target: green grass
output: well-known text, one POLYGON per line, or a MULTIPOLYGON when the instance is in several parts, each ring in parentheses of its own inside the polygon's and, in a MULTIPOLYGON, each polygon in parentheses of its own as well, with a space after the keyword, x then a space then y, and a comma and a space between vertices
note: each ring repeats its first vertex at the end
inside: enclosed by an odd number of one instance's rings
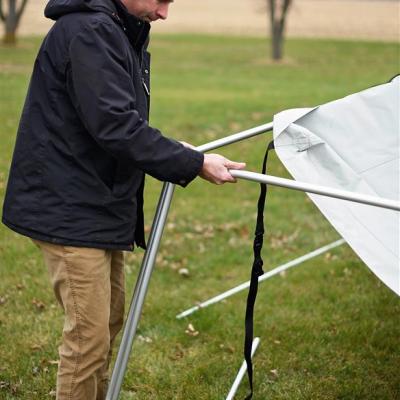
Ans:
MULTIPOLYGON (((123 399, 223 399, 226 395, 242 361, 243 324, 246 294, 242 293, 178 322, 174 316, 186 308, 248 279, 251 262, 252 232, 254 228, 258 185, 246 182, 219 187, 197 180, 185 189, 176 189, 173 202, 139 328, 139 334, 152 341, 136 340, 123 388, 123 399), (200 335, 191 337, 184 332, 191 322, 200 335), (190 276, 185 278, 177 272, 182 267, 189 268, 190 276)), ((255 334, 262 338, 255 359, 255 399, 400 399, 399 299, 379 281, 346 245, 261 285, 255 313, 255 334)), ((151 46, 153 56, 152 83, 152 123, 168 135, 198 145, 234 132, 270 121, 274 113, 288 108, 317 105, 385 81, 398 72, 399 44, 316 40, 289 40, 286 45, 286 60, 280 64, 268 60, 269 47, 264 39, 183 35, 154 37, 151 46)), ((41 256, 31 242, 1 226, 0 233, 0 399, 46 399, 55 386, 57 350, 62 323, 62 315, 53 297, 41 256)), ((337 234, 304 194, 271 187, 266 214, 265 271, 336 239, 337 234)), ((0 198, 3 197, 18 121, 35 55, 40 44, 39 38, 22 39, 17 49, 0 48, 0 198)), ((227 157, 248 162, 247 170, 259 171, 268 136, 264 135, 220 150, 227 157)), ((143 251, 127 254, 127 304, 131 298, 143 251)), ((162 184, 148 178, 145 213, 150 226, 162 184)), ((269 166, 273 175, 288 176, 274 155, 269 166)), ((248 388, 245 380, 237 397, 243 398, 248 388)))

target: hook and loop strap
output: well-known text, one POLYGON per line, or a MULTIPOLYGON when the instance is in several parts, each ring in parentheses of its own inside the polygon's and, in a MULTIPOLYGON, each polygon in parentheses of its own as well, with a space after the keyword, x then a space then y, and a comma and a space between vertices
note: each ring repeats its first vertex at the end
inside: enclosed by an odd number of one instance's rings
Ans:
MULTIPOLYGON (((247 299, 245 322, 244 357, 246 361, 250 390, 251 391, 245 400, 250 400, 253 395, 253 369, 251 356, 251 352, 253 337, 253 321, 254 309, 258 288, 258 278, 264 273, 262 268, 263 262, 261 255, 261 251, 263 246, 264 228, 264 211, 267 192, 267 185, 264 183, 260 183, 260 195, 258 201, 258 207, 257 220, 253 245, 253 252, 254 256, 251 274, 250 286, 247 299)), ((265 154, 261 173, 266 174, 268 155, 270 150, 274 149, 274 143, 272 140, 268 146, 265 154)))

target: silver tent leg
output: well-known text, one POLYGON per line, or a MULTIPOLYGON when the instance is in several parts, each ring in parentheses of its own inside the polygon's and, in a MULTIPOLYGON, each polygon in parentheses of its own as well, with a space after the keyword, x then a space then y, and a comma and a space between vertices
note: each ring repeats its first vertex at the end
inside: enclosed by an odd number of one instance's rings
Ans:
POLYGON ((145 297, 149 284, 162 234, 171 202, 174 189, 174 185, 169 183, 165 183, 159 201, 148 243, 148 248, 145 253, 140 272, 136 284, 130 307, 125 324, 120 346, 114 367, 106 398, 108 400, 117 400, 119 395, 133 342, 135 336, 145 297))
MULTIPOLYGON (((171 202, 174 189, 174 185, 169 183, 165 183, 159 200, 148 243, 148 247, 144 256, 125 324, 120 346, 117 356, 107 393, 106 400, 117 400, 119 396, 133 342, 140 317, 145 297, 154 265, 159 245, 171 202)), ((231 135, 225 138, 219 139, 196 148, 198 151, 205 152, 211 150, 230 144, 273 130, 273 122, 231 135)))
MULTIPOLYGON (((234 382, 226 398, 226 400, 233 400, 234 397, 245 374, 247 370, 247 364, 244 360, 234 382)), ((255 351, 256 351, 260 341, 260 337, 255 337, 252 344, 251 357, 253 358, 255 351)))

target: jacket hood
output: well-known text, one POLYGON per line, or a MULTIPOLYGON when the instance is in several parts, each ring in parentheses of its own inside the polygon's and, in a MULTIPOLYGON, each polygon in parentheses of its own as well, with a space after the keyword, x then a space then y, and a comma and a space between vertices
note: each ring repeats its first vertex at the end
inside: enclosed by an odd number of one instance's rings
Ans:
POLYGON ((145 21, 138 22, 139 18, 129 13, 126 8, 120 0, 50 0, 47 5, 44 13, 46 17, 51 19, 56 20, 67 14, 79 12, 102 12, 108 14, 117 23, 122 26, 132 45, 136 49, 140 49, 143 45, 147 48, 149 38, 150 24, 145 21))
POLYGON ((47 5, 44 12, 45 16, 53 20, 56 20, 62 16, 70 13, 79 12, 98 12, 100 11, 108 13, 113 13, 117 10, 113 0, 50 0, 47 5))

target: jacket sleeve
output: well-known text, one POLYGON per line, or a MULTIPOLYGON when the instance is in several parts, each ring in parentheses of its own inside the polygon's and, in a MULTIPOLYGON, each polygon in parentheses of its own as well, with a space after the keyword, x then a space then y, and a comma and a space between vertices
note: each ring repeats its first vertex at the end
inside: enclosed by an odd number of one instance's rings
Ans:
POLYGON ((80 118, 86 129, 98 144, 115 158, 125 162, 162 181, 166 181, 185 186, 198 175, 203 164, 204 155, 199 152, 185 147, 177 141, 163 136, 160 131, 149 126, 147 121, 143 119, 135 108, 136 96, 128 62, 128 52, 117 26, 101 22, 96 22, 84 29, 71 40, 69 47, 69 56, 70 62, 67 68, 67 89, 80 118))

